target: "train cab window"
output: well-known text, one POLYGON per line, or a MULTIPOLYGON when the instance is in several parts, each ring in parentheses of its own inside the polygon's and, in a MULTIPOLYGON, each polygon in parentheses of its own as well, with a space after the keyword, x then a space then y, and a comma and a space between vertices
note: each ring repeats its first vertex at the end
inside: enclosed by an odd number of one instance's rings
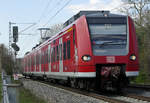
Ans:
POLYGON ((70 59, 70 40, 68 40, 67 43, 67 59, 70 59))
POLYGON ((64 42, 63 45, 63 59, 66 60, 66 42, 64 42))

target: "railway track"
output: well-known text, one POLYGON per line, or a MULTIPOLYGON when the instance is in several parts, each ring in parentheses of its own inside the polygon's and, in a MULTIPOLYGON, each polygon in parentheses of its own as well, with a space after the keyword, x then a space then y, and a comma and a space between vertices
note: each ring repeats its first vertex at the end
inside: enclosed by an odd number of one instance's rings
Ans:
MULTIPOLYGON (((73 88, 60 85, 52 83, 45 81, 38 80, 38 83, 39 82, 50 85, 56 87, 69 91, 79 94, 84 95, 86 96, 95 98, 99 100, 102 100, 109 103, 136 103, 134 102, 139 103, 150 103, 150 98, 148 97, 141 96, 133 94, 115 95, 117 94, 113 95, 111 92, 111 95, 109 95, 102 93, 97 92, 97 93, 92 91, 88 92, 90 91, 81 90, 73 88)), ((37 80, 33 80, 36 81, 37 81, 37 80)))
POLYGON ((150 91, 150 85, 146 85, 138 84, 131 84, 127 86, 129 87, 127 88, 134 88, 146 90, 150 91))
POLYGON ((150 102, 150 97, 147 97, 134 94, 127 94, 124 96, 128 97, 140 100, 150 102))

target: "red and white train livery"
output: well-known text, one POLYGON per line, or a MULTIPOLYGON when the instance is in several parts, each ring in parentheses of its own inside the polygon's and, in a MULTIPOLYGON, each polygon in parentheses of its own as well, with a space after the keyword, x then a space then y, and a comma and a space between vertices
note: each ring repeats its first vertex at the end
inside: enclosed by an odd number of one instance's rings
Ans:
POLYGON ((65 80, 69 84, 74 87, 85 88, 91 87, 95 88, 119 87, 127 83, 127 78, 130 77, 137 76, 139 71, 138 55, 138 51, 136 35, 133 20, 129 16, 119 15, 113 14, 108 11, 81 11, 64 23, 64 29, 60 32, 35 48, 29 53, 25 55, 23 62, 24 62, 24 75, 34 77, 32 76, 38 77, 42 77, 50 79, 59 80, 65 80))

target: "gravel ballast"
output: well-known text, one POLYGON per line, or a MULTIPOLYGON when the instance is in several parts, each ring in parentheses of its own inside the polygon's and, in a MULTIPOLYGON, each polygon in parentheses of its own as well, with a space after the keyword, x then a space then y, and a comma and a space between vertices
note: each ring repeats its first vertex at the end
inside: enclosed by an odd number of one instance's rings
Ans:
POLYGON ((38 97, 43 99, 47 101, 47 103, 109 103, 101 100, 100 100, 90 97, 86 96, 71 92, 72 91, 69 91, 59 88, 46 84, 35 81, 30 80, 28 79, 29 80, 24 79, 23 81, 22 79, 22 82, 24 86, 24 88, 29 89, 32 93, 38 97))

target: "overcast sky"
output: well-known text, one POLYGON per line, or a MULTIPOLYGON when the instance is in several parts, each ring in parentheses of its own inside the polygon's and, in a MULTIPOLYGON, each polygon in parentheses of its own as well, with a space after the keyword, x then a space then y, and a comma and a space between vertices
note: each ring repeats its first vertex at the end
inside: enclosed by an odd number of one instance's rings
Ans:
MULTIPOLYGON (((38 42, 40 38, 40 35, 38 30, 37 29, 41 27, 49 27, 55 24, 62 23, 63 23, 72 16, 81 10, 110 10, 114 12, 116 9, 122 5, 122 1, 120 0, 71 0, 68 2, 69 0, 2 0, 0 4, 0 43, 2 43, 8 46, 9 37, 8 35, 9 27, 8 22, 21 23, 36 23, 36 25, 22 33, 23 34, 35 34, 31 36, 27 35, 19 35, 19 41, 17 44, 19 45, 20 49, 20 51, 18 53, 18 57, 20 57, 24 56, 24 53, 31 50, 33 46, 35 46, 38 42), (66 4, 68 3, 67 7, 63 5, 67 5, 66 4), (55 16, 56 12, 58 14, 55 16)), ((19 27, 19 31, 20 31, 29 26, 31 25, 27 24, 29 25, 15 24, 19 27)))

